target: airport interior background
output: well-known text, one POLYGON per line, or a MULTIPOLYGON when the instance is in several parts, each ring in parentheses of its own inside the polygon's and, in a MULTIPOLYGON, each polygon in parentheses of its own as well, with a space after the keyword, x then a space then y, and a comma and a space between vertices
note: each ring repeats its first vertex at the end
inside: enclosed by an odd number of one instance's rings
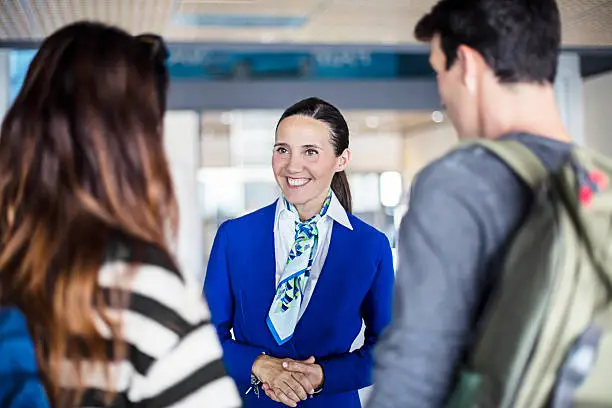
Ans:
MULTIPOLYGON (((458 140, 440 105, 433 71, 428 65, 427 47, 414 41, 412 30, 416 22, 436 1, 432 0, 33 0, 0 0, 0 119, 19 90, 29 63, 42 39, 64 24, 83 19, 102 21, 120 26, 134 34, 149 32, 161 34, 169 42, 171 83, 165 138, 181 214, 177 254, 182 268, 202 281, 215 231, 224 220, 236 217, 273 202, 279 193, 270 167, 275 125, 283 110, 303 97, 318 96, 338 106, 347 117, 351 133, 350 145, 352 156, 348 172, 354 200, 354 213, 385 233, 395 249, 397 227, 408 206, 408 194, 413 177, 421 168, 452 147, 458 140)), ((612 2, 604 0, 559 0, 564 25, 563 46, 555 88, 562 114, 576 142, 612 154, 612 42, 612 2)))

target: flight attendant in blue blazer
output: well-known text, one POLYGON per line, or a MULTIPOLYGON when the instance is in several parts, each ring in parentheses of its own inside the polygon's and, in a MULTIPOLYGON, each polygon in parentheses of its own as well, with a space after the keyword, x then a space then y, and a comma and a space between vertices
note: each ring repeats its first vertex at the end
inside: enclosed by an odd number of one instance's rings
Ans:
POLYGON ((300 407, 361 408, 358 390, 372 384, 373 347, 390 320, 394 275, 390 245, 386 236, 351 214, 351 196, 345 170, 350 158, 348 125, 338 109, 323 100, 311 98, 299 102, 286 110, 277 125, 272 167, 282 195, 275 203, 242 217, 222 223, 217 233, 210 258, 205 283, 205 291, 215 325, 223 346, 225 366, 237 384, 247 408, 300 407), (362 326, 362 320, 366 325, 364 346, 354 351, 349 351, 362 326))

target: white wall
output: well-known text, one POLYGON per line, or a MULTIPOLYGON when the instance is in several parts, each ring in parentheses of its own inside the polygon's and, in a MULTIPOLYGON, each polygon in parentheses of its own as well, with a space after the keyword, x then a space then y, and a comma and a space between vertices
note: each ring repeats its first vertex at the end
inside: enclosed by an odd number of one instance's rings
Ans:
POLYGON ((556 78, 554 86, 555 93, 559 109, 564 123, 574 142, 580 145, 584 144, 584 113, 583 90, 583 82, 580 71, 580 57, 575 53, 567 52, 560 55, 556 78))
POLYGON ((181 268, 184 272, 197 279, 202 281, 204 268, 204 259, 202 237, 202 228, 198 208, 196 175, 199 164, 199 113, 192 111, 171 111, 166 114, 165 121, 165 147, 174 184, 175 194, 178 202, 179 214, 178 245, 175 250, 181 268))
POLYGON ((355 172, 369 172, 402 171, 402 138, 400 133, 371 132, 357 135, 351 138, 350 142, 351 158, 349 166, 350 171, 355 172))
POLYGON ((612 73, 607 73, 584 81, 584 109, 585 141, 587 146, 597 150, 611 157, 612 157, 612 73))
POLYGON ((404 133, 403 160, 403 174, 405 183, 404 188, 408 189, 414 176, 425 166, 451 149, 458 141, 456 132, 447 118, 444 123, 432 125, 415 131, 404 133))

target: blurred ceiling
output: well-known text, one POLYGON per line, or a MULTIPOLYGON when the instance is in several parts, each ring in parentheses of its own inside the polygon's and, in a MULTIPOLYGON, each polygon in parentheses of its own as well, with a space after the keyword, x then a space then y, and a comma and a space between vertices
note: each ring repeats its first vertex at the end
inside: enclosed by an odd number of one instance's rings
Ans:
MULTIPOLYGON (((133 33, 154 32, 163 34, 170 42, 233 42, 346 44, 414 44, 412 29, 416 21, 434 5, 434 0, 65 0, 0 0, 0 42, 40 40, 61 26, 77 20, 98 20, 118 25, 133 33)), ((562 11, 564 46, 612 46, 612 0, 558 0, 562 11)))

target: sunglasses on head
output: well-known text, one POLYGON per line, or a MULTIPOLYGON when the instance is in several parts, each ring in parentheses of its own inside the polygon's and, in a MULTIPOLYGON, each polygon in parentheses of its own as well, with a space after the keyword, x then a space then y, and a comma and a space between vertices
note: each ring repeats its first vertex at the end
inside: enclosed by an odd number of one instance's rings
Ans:
POLYGON ((152 58, 158 61, 164 62, 168 59, 169 55, 169 51, 162 37, 154 34, 142 34, 134 37, 137 41, 147 48, 152 58))

